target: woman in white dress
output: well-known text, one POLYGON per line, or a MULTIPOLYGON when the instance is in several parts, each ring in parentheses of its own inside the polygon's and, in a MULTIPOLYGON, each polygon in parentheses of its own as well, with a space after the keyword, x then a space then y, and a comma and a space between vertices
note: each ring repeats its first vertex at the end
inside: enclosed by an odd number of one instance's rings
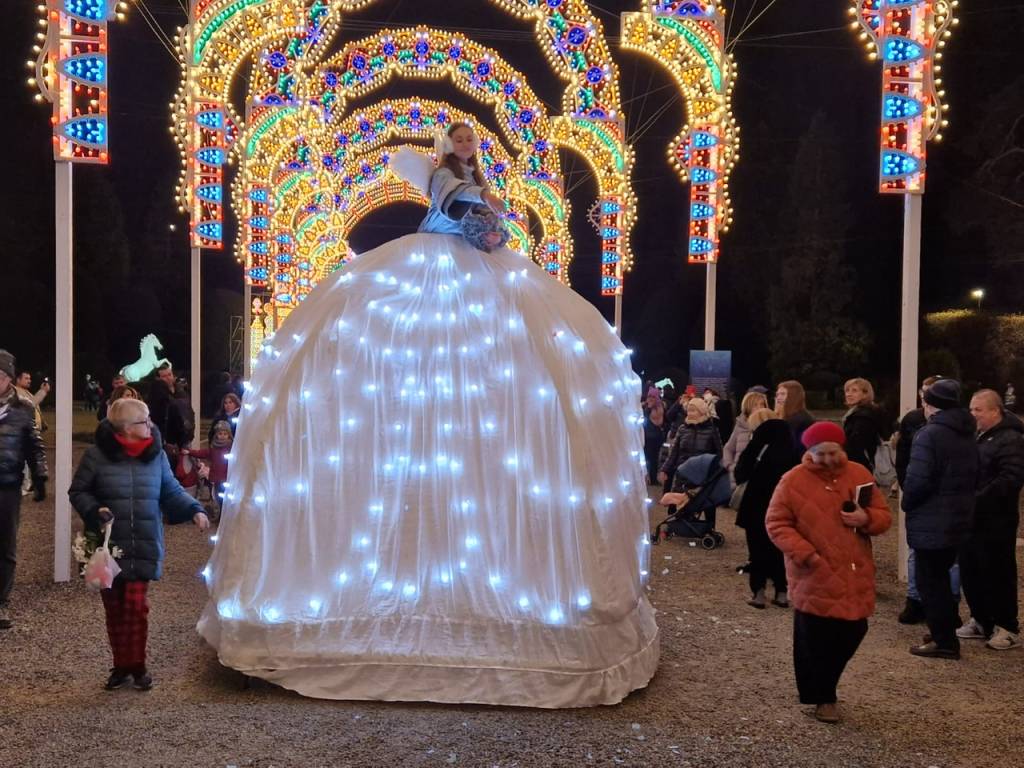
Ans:
POLYGON ((594 307, 524 257, 504 247, 501 227, 474 240, 491 253, 472 247, 461 235, 460 216, 502 212, 505 204, 487 189, 476 163, 477 138, 469 126, 453 125, 442 137, 439 166, 427 179, 432 204, 420 231, 361 255, 314 289, 267 345, 252 379, 238 429, 222 522, 206 576, 211 597, 197 627, 226 665, 316 698, 418 700, 552 707, 613 704, 650 681, 658 662, 658 629, 644 590, 648 556, 641 422, 635 403, 639 384, 625 348, 594 307))

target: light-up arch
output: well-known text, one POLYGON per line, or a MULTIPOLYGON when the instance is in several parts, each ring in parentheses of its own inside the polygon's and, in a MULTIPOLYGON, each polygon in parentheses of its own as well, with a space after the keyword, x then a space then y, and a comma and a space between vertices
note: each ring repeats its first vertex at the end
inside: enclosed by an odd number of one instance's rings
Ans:
POLYGON ((690 182, 690 218, 688 256, 690 263, 717 262, 720 233, 728 229, 732 216, 728 187, 729 176, 738 158, 738 131, 731 110, 731 96, 735 78, 735 63, 725 49, 725 9, 718 0, 648 0, 641 3, 643 11, 623 14, 622 48, 646 55, 665 67, 674 79, 684 98, 688 123, 669 145, 669 157, 681 180, 690 182))
MULTIPOLYGON (((618 72, 609 55, 602 28, 583 0, 492 0, 517 17, 533 20, 538 44, 566 85, 563 97, 564 132, 573 138, 564 145, 581 153, 598 175, 604 235, 615 234, 605 242, 603 293, 620 294, 622 272, 630 266, 629 234, 634 218, 634 201, 630 185, 632 158, 624 142, 618 86, 618 72), (611 152, 606 141, 615 143, 611 152)), ((206 99, 223 102, 234 123, 243 124, 229 104, 233 81, 243 59, 253 62, 251 97, 274 100, 275 105, 300 103, 308 72, 313 71, 336 31, 341 11, 362 7, 366 2, 350 0, 208 0, 197 7, 194 28, 182 38, 183 61, 189 64, 179 102, 187 106, 190 100, 206 99)), ((186 124, 189 110, 179 109, 178 133, 185 155, 188 149, 186 124)), ((185 188, 182 197, 184 203, 192 191, 185 188)))

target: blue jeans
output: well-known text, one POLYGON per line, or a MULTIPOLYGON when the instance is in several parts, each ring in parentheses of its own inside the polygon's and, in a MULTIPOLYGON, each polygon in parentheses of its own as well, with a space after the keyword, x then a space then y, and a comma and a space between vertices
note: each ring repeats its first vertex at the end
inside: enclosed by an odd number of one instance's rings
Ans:
MULTIPOLYGON (((917 588, 915 570, 916 559, 914 549, 909 549, 908 566, 908 577, 907 598, 920 602, 921 600, 920 594, 917 588)), ((955 602, 959 603, 961 595, 961 581, 959 563, 954 563, 949 572, 951 589, 955 602)))

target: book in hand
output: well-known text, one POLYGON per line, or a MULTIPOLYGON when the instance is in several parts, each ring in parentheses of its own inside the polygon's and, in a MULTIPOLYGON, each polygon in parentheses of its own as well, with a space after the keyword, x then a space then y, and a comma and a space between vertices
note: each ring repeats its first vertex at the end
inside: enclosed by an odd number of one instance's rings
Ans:
POLYGON ((863 484, 857 485, 855 491, 855 501, 857 505, 862 508, 867 508, 870 504, 875 484, 872 483, 863 484))

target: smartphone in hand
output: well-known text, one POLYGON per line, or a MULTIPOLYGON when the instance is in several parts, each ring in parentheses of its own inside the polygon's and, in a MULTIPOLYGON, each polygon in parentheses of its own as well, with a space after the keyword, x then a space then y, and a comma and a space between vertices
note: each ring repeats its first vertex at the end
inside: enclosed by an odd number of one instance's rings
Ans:
POLYGON ((856 486, 855 493, 855 500, 857 505, 862 508, 867 508, 870 504, 875 484, 873 483, 868 483, 866 484, 861 484, 856 486))

